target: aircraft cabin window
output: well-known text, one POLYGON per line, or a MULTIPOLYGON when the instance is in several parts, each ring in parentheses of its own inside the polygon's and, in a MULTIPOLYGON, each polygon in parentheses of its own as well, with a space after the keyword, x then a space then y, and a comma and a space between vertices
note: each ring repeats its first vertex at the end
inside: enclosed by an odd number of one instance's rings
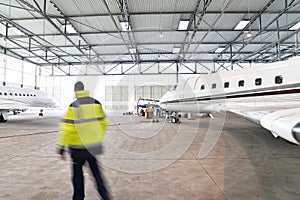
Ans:
POLYGON ((24 93, 23 96, 26 96, 24 93))
POLYGON ((20 94, 19 92, 19 96, 22 96, 21 92, 20 94))
POLYGON ((275 79, 275 84, 281 84, 283 82, 283 78, 280 74, 279 76, 276 76, 275 79))
POLYGON ((224 84, 224 88, 229 88, 229 82, 225 82, 224 84))
POLYGON ((205 89, 205 85, 201 85, 201 88, 199 89, 204 90, 205 89))
POLYGON ((14 96, 12 95, 14 94, 10 93, 11 96, 14 96))
POLYGON ((5 91, 4 95, 7 96, 7 93, 5 91))
POLYGON ((258 86, 262 84, 262 79, 260 78, 256 78, 255 81, 255 85, 258 86))
POLYGON ((15 92, 15 96, 18 96, 17 92, 16 94, 15 92))
POLYGON ((0 92, 0 95, 2 95, 2 92, 0 92))
POLYGON ((212 89, 215 89, 216 88, 216 84, 214 84, 216 83, 212 84, 212 89))
POLYGON ((245 80, 244 82, 244 80, 240 80, 238 83, 238 87, 244 87, 245 80))

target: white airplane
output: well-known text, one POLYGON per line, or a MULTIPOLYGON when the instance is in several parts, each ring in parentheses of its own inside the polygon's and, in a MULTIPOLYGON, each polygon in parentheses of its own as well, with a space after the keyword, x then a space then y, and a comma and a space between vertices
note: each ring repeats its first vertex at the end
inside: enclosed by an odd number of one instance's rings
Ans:
MULTIPOLYGON (((6 122, 8 118, 8 112, 13 110, 14 114, 16 114, 20 111, 24 111, 29 108, 37 108, 52 107, 56 104, 55 103, 46 93, 39 90, 32 89, 26 88, 20 88, 12 87, 0 86, 0 122, 6 122)), ((42 113, 39 114, 42 115, 42 113)))
POLYGON ((226 111, 235 113, 246 118, 251 121, 260 125, 271 132, 276 137, 280 137, 294 144, 300 145, 300 57, 295 57, 286 61, 282 61, 274 63, 264 64, 247 68, 192 77, 178 84, 175 90, 167 92, 160 100, 160 106, 167 111, 176 113, 172 119, 172 123, 178 121, 178 112, 202 113, 212 113, 226 111))

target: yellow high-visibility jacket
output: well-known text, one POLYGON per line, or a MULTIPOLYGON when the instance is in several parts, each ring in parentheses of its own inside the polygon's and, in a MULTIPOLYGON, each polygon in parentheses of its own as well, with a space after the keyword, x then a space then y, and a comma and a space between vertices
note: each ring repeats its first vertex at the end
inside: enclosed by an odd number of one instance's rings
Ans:
POLYGON ((68 146, 74 148, 85 148, 88 146, 95 146, 103 141, 106 130, 108 121, 103 110, 100 102, 93 98, 89 97, 89 91, 85 90, 75 91, 75 94, 77 100, 72 103, 69 107, 66 113, 63 117, 60 123, 60 132, 57 143, 59 146, 62 154, 64 150, 64 147, 68 146))

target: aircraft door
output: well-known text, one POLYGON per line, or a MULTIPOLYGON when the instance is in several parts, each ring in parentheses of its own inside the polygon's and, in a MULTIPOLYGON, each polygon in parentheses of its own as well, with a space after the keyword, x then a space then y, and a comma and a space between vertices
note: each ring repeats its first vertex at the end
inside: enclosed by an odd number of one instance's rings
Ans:
POLYGON ((195 83, 195 81, 198 79, 194 77, 189 77, 191 78, 188 78, 185 82, 183 89, 183 94, 184 94, 183 98, 193 98, 195 95, 194 87, 195 83))

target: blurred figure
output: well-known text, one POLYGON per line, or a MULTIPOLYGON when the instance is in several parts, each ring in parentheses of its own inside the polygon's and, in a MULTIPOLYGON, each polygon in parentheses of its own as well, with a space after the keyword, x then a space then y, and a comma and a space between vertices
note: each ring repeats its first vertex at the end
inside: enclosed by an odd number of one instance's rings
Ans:
POLYGON ((108 121, 103 110, 100 102, 93 98, 89 97, 89 91, 84 90, 84 84, 80 81, 75 84, 74 89, 77 100, 70 105, 60 124, 60 133, 58 139, 58 152, 62 160, 66 160, 65 155, 65 148, 68 147, 70 151, 71 157, 73 162, 72 171, 73 196, 73 200, 83 200, 85 196, 84 187, 83 165, 88 162, 96 183, 98 192, 103 199, 107 200, 111 199, 103 179, 95 156, 102 153, 102 146, 101 142, 103 141, 108 121))

